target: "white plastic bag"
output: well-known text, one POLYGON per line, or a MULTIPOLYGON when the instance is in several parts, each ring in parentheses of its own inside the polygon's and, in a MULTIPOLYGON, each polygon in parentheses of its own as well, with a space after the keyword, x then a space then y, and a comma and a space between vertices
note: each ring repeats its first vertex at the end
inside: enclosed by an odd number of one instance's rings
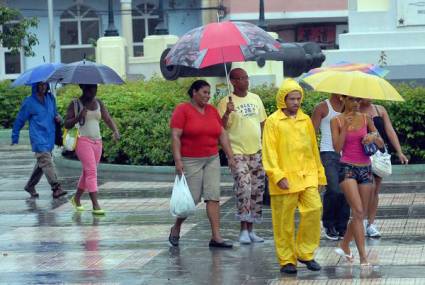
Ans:
POLYGON ((372 167, 372 172, 376 175, 380 177, 386 177, 392 174, 391 154, 390 156, 386 149, 384 153, 380 152, 382 151, 377 151, 372 157, 371 155, 372 167))
POLYGON ((170 203, 170 211, 173 216, 181 218, 184 218, 194 214, 196 207, 185 178, 184 173, 180 179, 178 175, 176 176, 172 192, 170 203))
POLYGON ((63 146, 65 150, 70 151, 74 151, 76 147, 79 134, 79 131, 77 127, 72 127, 74 128, 67 130, 68 129, 64 129, 63 136, 63 146))

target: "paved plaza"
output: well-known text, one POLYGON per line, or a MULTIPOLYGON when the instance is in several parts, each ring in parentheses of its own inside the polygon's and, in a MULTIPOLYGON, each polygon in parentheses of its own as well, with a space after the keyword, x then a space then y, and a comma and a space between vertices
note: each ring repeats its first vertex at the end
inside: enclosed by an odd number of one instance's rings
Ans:
POLYGON ((241 245, 236 242, 240 225, 234 220, 234 201, 229 180, 222 182, 222 232, 225 238, 235 242, 233 250, 210 250, 208 246, 210 231, 203 204, 199 205, 194 217, 189 218, 182 231, 181 246, 177 248, 170 248, 167 238, 173 221, 168 208, 172 179, 150 175, 150 179, 142 178, 137 175, 122 177, 118 173, 113 175, 100 174, 100 203, 107 212, 105 217, 94 217, 90 210, 90 203, 86 195, 83 203, 87 211, 75 214, 68 200, 75 188, 79 172, 61 169, 60 178, 69 195, 53 201, 47 181, 43 178, 37 189, 40 194, 40 199, 29 199, 23 188, 35 162, 28 146, 19 145, 12 148, 6 144, 0 144, 0 194, 0 284, 271 284, 275 285, 298 284, 336 285, 341 284, 425 284, 425 194, 422 181, 393 182, 385 184, 381 197, 377 225, 383 235, 382 239, 367 239, 368 256, 373 266, 367 269, 360 269, 357 252, 353 243, 352 248, 357 260, 352 264, 347 263, 333 252, 336 243, 323 239, 315 259, 324 267, 321 272, 312 272, 301 266, 296 277, 281 275, 274 251, 270 207, 265 207, 264 222, 257 227, 259 235, 266 238, 265 244, 241 245))

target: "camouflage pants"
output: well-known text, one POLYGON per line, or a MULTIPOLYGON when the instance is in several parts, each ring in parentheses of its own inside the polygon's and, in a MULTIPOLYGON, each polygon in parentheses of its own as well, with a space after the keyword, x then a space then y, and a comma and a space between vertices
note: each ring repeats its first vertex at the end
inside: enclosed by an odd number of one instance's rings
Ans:
POLYGON ((234 157, 236 164, 235 168, 232 173, 234 178, 234 188, 236 196, 236 207, 237 209, 236 218, 242 222, 259 223, 262 221, 262 211, 263 197, 265 185, 265 174, 263 169, 261 151, 251 155, 242 155, 236 154, 234 157))

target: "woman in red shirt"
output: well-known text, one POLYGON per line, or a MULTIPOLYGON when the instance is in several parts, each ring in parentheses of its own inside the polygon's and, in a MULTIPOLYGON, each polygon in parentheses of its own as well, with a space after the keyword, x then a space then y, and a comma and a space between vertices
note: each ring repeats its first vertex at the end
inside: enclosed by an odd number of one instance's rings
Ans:
MULTIPOLYGON (((218 153, 218 143, 220 143, 228 159, 229 165, 232 168, 234 164, 233 154, 230 145, 227 134, 222 126, 220 117, 217 110, 212 106, 208 102, 210 98, 210 86, 205 80, 198 80, 193 83, 188 91, 190 98, 189 102, 178 105, 175 109, 171 119, 170 126, 172 134, 172 150, 177 174, 181 175, 184 173, 193 198, 196 204, 201 202, 201 195, 206 203, 207 214, 211 225, 212 235, 209 245, 211 247, 232 248, 232 243, 223 240, 220 233, 220 165, 218 153)), ((179 242, 181 225, 186 218, 177 218, 170 232, 169 241, 172 246, 178 246, 179 242)))

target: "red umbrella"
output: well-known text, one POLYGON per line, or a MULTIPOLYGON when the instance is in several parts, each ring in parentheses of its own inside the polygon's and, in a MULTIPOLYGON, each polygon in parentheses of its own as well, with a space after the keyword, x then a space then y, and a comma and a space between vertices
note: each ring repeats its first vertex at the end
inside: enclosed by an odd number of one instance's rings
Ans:
POLYGON ((270 52, 278 52, 280 44, 266 32, 260 28, 252 24, 244 22, 227 22, 213 23, 204 26, 196 28, 183 35, 170 51, 165 59, 167 65, 182 65, 195 68, 202 68, 221 63, 246 61, 255 60, 261 55, 270 52))

